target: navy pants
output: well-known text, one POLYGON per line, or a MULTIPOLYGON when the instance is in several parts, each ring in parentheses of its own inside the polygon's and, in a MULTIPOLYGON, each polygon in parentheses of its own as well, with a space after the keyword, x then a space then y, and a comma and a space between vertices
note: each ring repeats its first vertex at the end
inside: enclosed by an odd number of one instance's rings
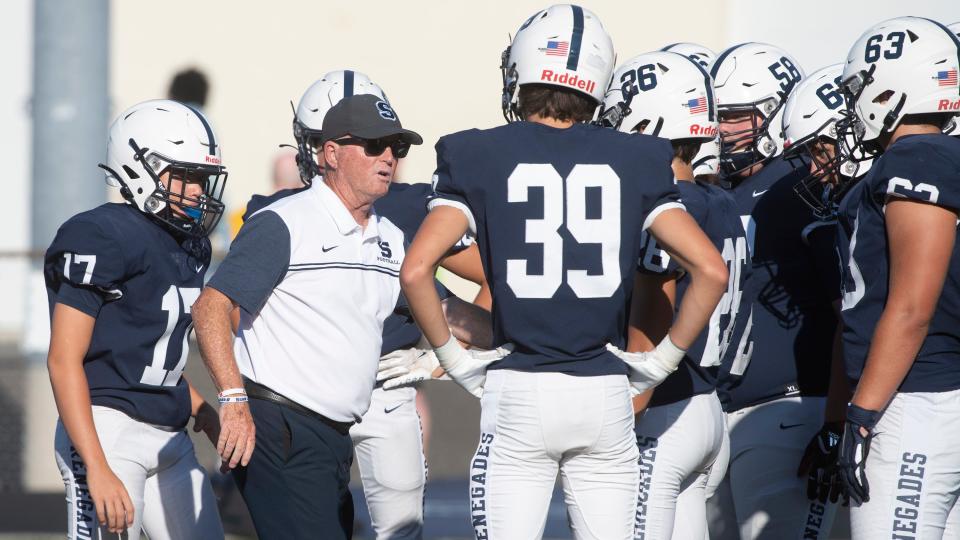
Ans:
POLYGON ((258 536, 262 539, 352 539, 353 517, 353 501, 348 487, 353 454, 352 443, 348 434, 341 434, 320 420, 294 411, 281 405, 252 398, 249 402, 256 429, 256 446, 248 466, 235 469, 233 475, 250 512, 258 536))

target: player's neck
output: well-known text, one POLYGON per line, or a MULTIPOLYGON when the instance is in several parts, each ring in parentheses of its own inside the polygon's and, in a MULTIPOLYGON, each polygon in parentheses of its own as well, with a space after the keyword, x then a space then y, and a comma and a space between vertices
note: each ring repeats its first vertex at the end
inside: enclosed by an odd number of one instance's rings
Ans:
POLYGON ((941 128, 932 124, 900 124, 891 135, 889 141, 884 146, 885 149, 895 143, 898 139, 908 135, 929 134, 935 134, 942 133, 941 128))
POLYGON ((555 118, 541 116, 537 114, 526 116, 526 120, 530 122, 539 123, 553 128, 564 129, 571 127, 575 122, 572 120, 559 120, 555 118))
POLYGON ((693 169, 690 163, 683 162, 680 158, 674 157, 671 164, 674 176, 677 181, 694 181, 693 169))
POLYGON ((361 227, 365 229, 370 217, 373 202, 366 200, 366 198, 355 192, 346 182, 339 181, 335 174, 330 174, 323 177, 324 182, 337 196, 344 205, 354 219, 361 227))

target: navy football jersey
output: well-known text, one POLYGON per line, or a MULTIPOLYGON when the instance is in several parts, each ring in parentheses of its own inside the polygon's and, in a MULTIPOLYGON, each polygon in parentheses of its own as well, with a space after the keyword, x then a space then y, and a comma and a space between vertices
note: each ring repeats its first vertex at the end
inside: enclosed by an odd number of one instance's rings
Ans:
POLYGON ((789 395, 822 396, 826 394, 829 378, 833 338, 838 324, 832 303, 838 297, 839 267, 833 243, 833 227, 817 219, 793 190, 793 186, 810 172, 806 160, 789 160, 779 157, 765 165, 758 173, 744 179, 731 187, 746 234, 752 260, 752 270, 745 294, 751 303, 750 330, 753 350, 722 372, 718 388, 725 410, 733 411, 789 395))
POLYGON ((605 348, 607 343, 624 346, 627 306, 641 245, 640 234, 662 210, 681 206, 670 166, 673 152, 667 140, 641 135, 629 135, 583 123, 561 130, 532 122, 517 122, 487 130, 469 130, 444 137, 436 144, 438 165, 435 175, 435 198, 430 205, 446 204, 461 208, 471 222, 493 297, 494 343, 514 343, 514 352, 491 367, 527 371, 551 371, 579 375, 627 374, 627 365, 605 348))
MULTIPOLYGON (((386 217, 403 232, 407 243, 411 242, 427 213, 426 202, 433 189, 428 183, 410 184, 396 182, 391 185, 387 194, 375 202, 374 207, 377 214, 386 217)), ((420 339, 421 333, 413 318, 405 297, 401 291, 395 311, 384 320, 382 355, 398 350, 413 347, 420 339)), ((308 188, 301 188, 280 190, 270 195, 254 195, 248 203, 243 219, 245 221, 253 214, 276 201, 308 188)), ((435 284, 442 299, 453 295, 435 279, 435 284)))
MULTIPOLYGON (((683 204, 721 254, 728 268, 729 275, 727 288, 705 329, 689 348, 677 371, 666 378, 654 391, 650 406, 665 405, 700 394, 710 393, 715 390, 720 366, 733 364, 742 336, 734 332, 744 332, 750 312, 750 302, 743 294, 750 273, 750 258, 745 234, 732 196, 720 188, 703 182, 679 181, 677 185, 683 204)), ((668 274, 675 275, 677 279, 675 305, 678 309, 690 281, 689 275, 658 245, 651 235, 644 233, 644 247, 638 265, 639 272, 659 275, 668 274)))
MULTIPOLYGON (((867 358, 869 346, 889 293, 889 256, 884 213, 888 198, 905 198, 937 205, 956 211, 960 208, 960 139, 944 135, 907 135, 896 141, 876 161, 867 176, 846 195, 840 206, 838 247, 843 263, 843 342, 847 375, 854 386, 860 378, 867 358)), ((899 388, 903 392, 943 392, 960 388, 960 243, 955 243, 943 289, 921 347, 913 364, 899 388)))
POLYGON ((192 328, 191 307, 199 295, 210 259, 209 240, 180 237, 169 228, 127 204, 108 203, 73 217, 61 226, 45 257, 44 274, 51 314, 56 303, 68 305, 96 318, 92 339, 84 359, 84 369, 89 385, 92 404, 113 408, 144 422, 179 429, 186 425, 192 410, 188 386, 181 376, 188 357, 188 338, 192 328))

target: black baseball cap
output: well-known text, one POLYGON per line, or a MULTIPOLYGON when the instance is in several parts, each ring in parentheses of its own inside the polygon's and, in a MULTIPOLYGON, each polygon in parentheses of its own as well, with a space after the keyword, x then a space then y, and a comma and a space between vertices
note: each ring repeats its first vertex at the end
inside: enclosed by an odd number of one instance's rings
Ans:
POLYGON ((403 128, 397 115, 387 101, 375 95, 364 94, 345 97, 330 109, 325 116, 322 125, 322 143, 349 135, 363 139, 378 139, 398 134, 401 141, 414 145, 422 145, 423 139, 419 134, 403 128))

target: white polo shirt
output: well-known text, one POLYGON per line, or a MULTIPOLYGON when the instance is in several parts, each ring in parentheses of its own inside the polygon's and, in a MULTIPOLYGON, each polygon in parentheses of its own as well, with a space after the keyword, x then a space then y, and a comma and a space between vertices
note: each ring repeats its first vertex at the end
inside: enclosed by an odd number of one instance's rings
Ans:
POLYGON ((219 290, 239 304, 242 309, 234 350, 240 371, 246 377, 268 387, 303 406, 336 421, 348 422, 357 421, 368 409, 381 350, 383 321, 394 310, 400 290, 398 274, 405 253, 403 233, 387 219, 373 214, 363 230, 337 196, 319 177, 310 188, 282 199, 255 213, 242 227, 228 255, 208 285, 219 290))

